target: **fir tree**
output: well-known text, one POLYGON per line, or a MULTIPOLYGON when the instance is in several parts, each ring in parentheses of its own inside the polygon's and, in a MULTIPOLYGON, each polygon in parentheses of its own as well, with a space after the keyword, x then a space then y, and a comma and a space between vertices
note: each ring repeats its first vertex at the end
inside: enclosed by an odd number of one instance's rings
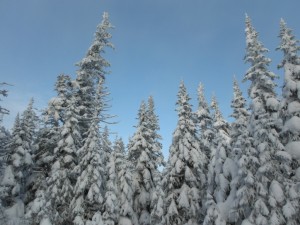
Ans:
POLYGON ((206 178, 204 169, 207 162, 207 158, 200 148, 199 141, 196 130, 196 126, 193 119, 192 109, 190 103, 189 104, 190 98, 183 82, 181 82, 178 94, 177 106, 178 120, 177 126, 173 134, 173 138, 170 150, 169 158, 162 182, 164 187, 166 208, 165 219, 167 224, 181 225, 186 224, 199 224, 203 218, 201 214, 202 208, 200 195, 204 188, 206 178))
POLYGON ((212 130, 212 120, 209 107, 205 98, 204 93, 204 87, 202 83, 200 83, 198 89, 198 108, 195 114, 196 114, 197 123, 200 129, 200 140, 201 148, 205 153, 208 159, 209 157, 210 159, 212 141, 214 137, 214 133, 212 130))
POLYGON ((103 215, 104 223, 106 225, 114 225, 118 223, 119 215, 119 205, 118 196, 119 192, 117 184, 117 180, 118 178, 117 174, 118 172, 116 166, 116 154, 121 153, 119 152, 115 152, 116 150, 118 151, 122 150, 117 148, 120 146, 116 146, 118 147, 115 147, 115 151, 111 152, 108 157, 108 161, 106 167, 107 175, 107 179, 105 191, 106 191, 105 196, 104 208, 105 208, 103 215))
POLYGON ((73 188, 76 181, 75 177, 72 171, 77 164, 77 152, 80 147, 82 142, 78 124, 79 117, 74 96, 72 96, 67 105, 65 113, 65 122, 60 132, 60 137, 57 146, 54 150, 55 161, 52 165, 50 174, 47 180, 47 195, 50 199, 49 203, 50 203, 53 212, 49 212, 49 217, 52 221, 56 221, 56 224, 68 224, 72 223, 71 211, 69 206, 72 200, 74 193, 73 188))
POLYGON ((285 146, 285 152, 281 152, 280 156, 281 164, 281 170, 284 171, 285 178, 284 186, 286 197, 287 197, 285 205, 283 207, 283 213, 286 220, 286 224, 299 224, 300 222, 299 216, 300 210, 299 204, 300 194, 300 176, 294 176, 300 169, 299 158, 292 153, 300 152, 299 148, 300 140, 300 130, 296 127, 300 120, 300 111, 298 106, 300 106, 299 95, 300 91, 295 84, 300 81, 300 61, 297 53, 300 48, 298 45, 299 42, 292 33, 291 29, 287 28, 286 24, 282 18, 280 24, 280 35, 281 41, 280 45, 277 49, 282 51, 284 55, 284 59, 279 66, 284 68, 284 75, 283 98, 281 104, 281 111, 280 115, 283 122, 283 128, 281 134, 281 138, 282 142, 285 146), (298 182, 298 192, 296 182, 298 182))
POLYGON ((82 147, 78 150, 77 155, 79 159, 78 165, 74 169, 74 173, 78 175, 78 176, 74 190, 74 197, 71 204, 72 212, 74 218, 73 222, 77 225, 85 223, 91 222, 95 216, 102 221, 101 214, 103 210, 104 196, 105 195, 104 190, 105 186, 104 169, 105 169, 103 160, 106 160, 106 154, 101 143, 99 127, 100 115, 103 109, 102 107, 103 97, 102 93, 103 87, 103 80, 102 77, 99 81, 96 93, 96 103, 93 107, 94 116, 92 120, 93 122, 90 127, 87 134, 88 135, 82 147))
MULTIPOLYGON (((286 224, 280 210, 282 202, 274 201, 274 191, 271 187, 272 184, 282 182, 282 176, 278 166, 279 164, 275 156, 279 152, 283 150, 283 146, 279 139, 277 117, 279 103, 276 97, 274 89, 276 85, 273 81, 277 76, 267 69, 271 60, 264 55, 267 50, 258 39, 258 34, 253 27, 251 23, 250 18, 246 15, 246 52, 245 61, 249 63, 250 67, 244 76, 244 81, 249 80, 251 83, 248 93, 251 100, 250 134, 254 137, 254 147, 258 152, 259 165, 256 169, 255 178, 255 185, 256 193, 252 211, 247 221, 251 224, 259 224, 263 225, 272 224, 286 224), (273 200, 269 200, 271 197, 273 200)), ((275 185, 278 189, 282 189, 281 185, 275 185)))
POLYGON ((29 196, 27 190, 31 184, 31 180, 29 179, 32 174, 32 169, 33 163, 32 159, 33 147, 33 143, 35 135, 36 123, 35 125, 36 115, 33 108, 33 100, 31 100, 28 106, 22 115, 21 119, 17 115, 13 130, 12 137, 8 145, 9 151, 7 165, 5 169, 5 173, 1 183, 2 201, 2 205, 8 210, 14 208, 19 208, 19 211, 14 211, 15 215, 8 215, 7 221, 18 219, 24 221, 24 206, 28 200, 29 196))
POLYGON ((255 148, 253 148, 253 139, 250 135, 248 128, 249 120, 249 113, 246 109, 246 101, 244 98, 236 80, 234 80, 233 87, 234 94, 231 106, 233 110, 232 117, 234 118, 234 122, 232 124, 232 129, 230 134, 231 138, 232 153, 232 157, 234 161, 237 166, 237 175, 235 180, 236 188, 236 195, 234 201, 234 205, 230 212, 229 217, 238 224, 250 215, 251 209, 253 205, 256 193, 254 179, 254 175, 259 164, 257 157, 257 152, 255 148))
POLYGON ((45 119, 50 122, 51 121, 53 122, 55 126, 58 126, 60 122, 61 123, 63 124, 65 119, 64 117, 65 115, 65 111, 68 103, 68 99, 70 99, 72 95, 73 87, 73 85, 71 79, 68 75, 67 75, 62 74, 57 77, 56 85, 55 83, 55 89, 57 93, 57 96, 51 99, 48 104, 48 107, 45 113, 46 118, 45 119))
POLYGON ((213 140, 212 140, 214 144, 211 149, 211 155, 210 162, 208 166, 207 182, 207 199, 206 206, 208 207, 204 224, 206 225, 211 224, 217 224, 217 221, 227 220, 227 216, 224 212, 220 210, 219 205, 227 200, 231 191, 230 183, 233 176, 232 171, 233 171, 232 167, 234 166, 233 162, 227 157, 230 153, 229 139, 229 125, 224 119, 219 108, 216 98, 213 95, 211 106, 214 111, 213 117, 212 126, 215 136, 213 140))
POLYGON ((109 62, 108 62, 101 56, 105 53, 105 49, 108 47, 112 48, 113 46, 110 41, 111 35, 108 31, 113 27, 109 21, 108 13, 104 12, 102 22, 98 25, 94 36, 94 40, 87 53, 85 57, 77 64, 78 68, 76 81, 77 87, 76 92, 78 107, 80 110, 80 114, 82 118, 79 125, 84 138, 88 129, 91 123, 91 119, 94 115, 92 110, 96 100, 95 93, 96 95, 96 87, 101 77, 104 80, 107 73, 106 68, 110 66, 109 62))
POLYGON ((119 214, 118 225, 126 225, 130 224, 134 225, 138 225, 138 219, 136 213, 133 209, 133 199, 134 191, 132 186, 133 180, 133 174, 132 170, 133 166, 127 158, 125 154, 125 149, 123 141, 119 137, 115 142, 114 146, 115 162, 117 174, 117 181, 119 204, 119 210, 120 208, 119 214))
POLYGON ((33 178, 34 182, 31 188, 30 193, 33 197, 32 201, 26 206, 26 218, 30 219, 32 224, 39 224, 43 220, 49 220, 49 213, 50 209, 49 198, 46 191, 48 187, 47 180, 51 171, 51 166, 55 160, 54 150, 57 146, 60 139, 60 134, 62 130, 62 126, 65 122, 65 115, 69 100, 72 95, 72 83, 70 77, 62 74, 57 77, 57 81, 55 85, 55 89, 57 93, 57 96, 52 98, 48 103, 47 107, 43 113, 43 120, 40 128, 37 134, 36 151, 33 157, 34 165, 34 174, 33 178))
MULTIPOLYGON (((0 105, 0 124, 2 124, 3 120, 3 116, 9 114, 9 110, 5 108, 0 105)), ((7 85, 10 85, 4 82, 3 82, 1 83, 0 84, 0 88, 1 86, 0 92, 0 96, 5 97, 7 97, 8 90, 4 88, 1 87, 7 85)), ((0 101, 2 101, 2 98, 0 98, 0 101)))

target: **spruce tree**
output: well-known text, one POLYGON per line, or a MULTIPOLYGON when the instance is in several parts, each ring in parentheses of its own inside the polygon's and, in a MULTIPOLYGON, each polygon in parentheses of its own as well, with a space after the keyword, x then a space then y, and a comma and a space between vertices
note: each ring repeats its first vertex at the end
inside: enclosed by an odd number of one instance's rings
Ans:
POLYGON ((259 164, 257 157, 257 152, 253 145, 253 139, 250 134, 248 129, 249 119, 249 113, 246 109, 246 102, 245 98, 244 98, 236 80, 234 80, 233 87, 234 94, 231 106, 233 110, 232 116, 234 120, 232 124, 232 129, 230 134, 231 138, 232 158, 237 166, 237 175, 235 180, 236 188, 236 194, 233 207, 230 212, 229 217, 238 224, 250 215, 251 209, 253 205, 256 192, 255 190, 254 175, 259 164))
POLYGON ((279 104, 274 89, 276 85, 273 80, 278 77, 267 69, 271 60, 265 56, 267 50, 258 39, 258 34, 252 26, 250 18, 246 15, 246 52, 245 61, 249 63, 250 67, 247 71, 244 77, 244 81, 251 81, 248 93, 251 100, 250 133, 254 139, 254 147, 258 153, 259 166, 257 166, 254 180, 256 192, 252 211, 249 217, 246 221, 251 224, 259 224, 263 225, 272 224, 285 224, 281 209, 282 202, 281 198, 274 199, 274 184, 279 191, 283 188, 279 182, 282 182, 282 176, 281 172, 278 168, 279 163, 276 157, 277 153, 282 151, 284 148, 279 139, 278 128, 278 108, 279 104))
POLYGON ((117 174, 117 183, 118 191, 119 207, 120 211, 119 212, 118 225, 138 225, 138 219, 136 213, 133 208, 133 198, 134 194, 133 183, 133 166, 131 162, 127 158, 125 154, 125 149, 124 144, 121 138, 120 138, 115 141, 114 148, 115 162, 117 174))
POLYGON ((280 154, 281 164, 281 168, 286 178, 284 183, 285 187, 285 192, 287 199, 285 204, 283 207, 283 212, 286 220, 286 224, 299 224, 300 222, 299 216, 300 210, 299 202, 300 200, 300 172, 299 153, 298 156, 294 153, 300 152, 299 146, 300 144, 300 129, 298 129, 296 124, 299 124, 300 120, 300 112, 299 89, 296 84, 300 81, 300 60, 298 54, 300 47, 298 44, 299 42, 292 33, 292 30, 287 27, 285 22, 282 18, 280 24, 280 32, 279 36, 282 41, 277 49, 282 51, 284 58, 278 68, 284 68, 284 75, 283 98, 281 102, 281 113, 280 115, 283 122, 283 128, 280 136, 286 151, 280 154), (297 189, 297 182, 298 184, 298 192, 297 189))
POLYGON ((107 225, 113 225, 118 224, 119 214, 119 190, 117 182, 118 177, 117 173, 118 173, 116 166, 116 155, 121 152, 115 152, 122 150, 117 148, 120 146, 116 146, 114 151, 111 152, 108 156, 108 161, 106 166, 107 176, 107 180, 105 190, 105 194, 104 211, 103 216, 104 224, 107 225))
POLYGON ((24 221, 24 207, 27 202, 29 198, 28 189, 31 184, 32 166, 33 166, 32 155, 34 151, 33 147, 33 143, 35 136, 36 122, 36 116, 35 112, 33 108, 33 99, 31 99, 28 106, 24 112, 22 113, 22 117, 17 116, 16 119, 13 130, 12 137, 8 145, 9 150, 8 157, 7 165, 5 169, 5 173, 3 178, 1 182, 2 202, 3 207, 7 209, 7 212, 11 211, 15 214, 5 215, 9 218, 6 219, 11 222, 19 220, 19 222, 24 221), (10 210, 14 208, 18 208, 20 210, 10 210))
POLYGON ((55 160, 54 150, 57 146, 58 141, 59 143, 62 126, 65 122, 65 115, 67 106, 72 94, 72 82, 69 76, 62 74, 57 77, 55 88, 57 96, 49 100, 47 108, 43 112, 43 118, 40 129, 38 130, 36 143, 36 151, 33 158, 34 164, 34 182, 30 191, 33 199, 26 207, 26 218, 30 219, 32 225, 39 224, 43 220, 49 220, 49 212, 50 210, 49 197, 46 192, 47 188, 48 188, 47 181, 51 171, 51 166, 55 160))
POLYGON ((77 150, 81 147, 82 143, 81 137, 79 129, 78 122, 80 118, 78 110, 76 106, 76 100, 73 95, 66 106, 65 117, 65 122, 60 132, 60 137, 54 152, 55 161, 52 165, 51 170, 47 179, 47 183, 48 187, 46 193, 49 198, 49 203, 52 209, 50 213, 49 218, 58 225, 63 224, 72 224, 72 220, 70 206, 74 194, 74 190, 73 190, 76 179, 73 172, 74 168, 77 164, 77 150))
POLYGON ((108 72, 106 70, 110 65, 103 56, 107 47, 112 48, 113 46, 110 40, 112 36, 108 31, 113 27, 109 21, 109 17, 107 12, 104 11, 102 21, 98 26, 94 36, 94 40, 92 44, 88 50, 85 57, 77 64, 78 68, 76 81, 77 87, 75 91, 77 99, 78 107, 80 110, 80 114, 82 118, 79 124, 82 135, 86 138, 86 133, 90 126, 93 115, 93 105, 95 104, 96 98, 95 93, 96 95, 96 87, 100 79, 104 79, 108 72))
POLYGON ((104 164, 107 155, 101 142, 101 137, 99 125, 100 120, 100 116, 103 110, 102 106, 103 100, 103 79, 100 78, 97 89, 96 94, 97 97, 93 109, 94 114, 92 119, 92 123, 88 131, 86 139, 83 146, 77 151, 78 163, 73 172, 78 176, 76 182, 74 189, 74 196, 71 205, 73 217, 73 222, 77 225, 85 223, 91 223, 95 217, 100 221, 102 221, 102 212, 103 210, 105 181, 104 172, 105 169, 104 164))
MULTIPOLYGON (((3 96, 0 98, 0 101, 2 101, 2 98, 3 97, 7 97, 8 90, 2 87, 3 86, 8 85, 10 85, 4 82, 3 82, 1 83, 0 84, 0 88, 1 86, 0 92, 0 96, 3 96)), ((9 114, 9 110, 4 107, 3 108, 0 104, 0 124, 2 124, 3 120, 3 116, 9 114)))
POLYGON ((201 150, 202 148, 208 158, 210 158, 212 141, 214 137, 214 133, 212 129, 212 118, 210 112, 209 106, 205 98, 204 91, 204 86, 201 82, 198 87, 198 107, 196 113, 195 111, 197 123, 200 129, 200 135, 199 133, 200 138, 201 150))
POLYGON ((177 126, 173 134, 173 138, 170 150, 169 159, 163 177, 162 183, 164 188, 166 209, 165 218, 167 224, 181 225, 186 224, 200 224, 203 218, 200 194, 205 186, 206 177, 205 175, 206 171, 204 169, 207 162, 207 158, 200 148, 199 140, 197 136, 196 126, 194 122, 191 105, 189 102, 190 98, 183 82, 181 82, 178 94, 177 106, 176 110, 178 114, 178 121, 177 126))
POLYGON ((225 203, 231 191, 230 183, 233 176, 232 173, 233 169, 231 168, 234 166, 232 162, 228 157, 230 153, 229 138, 229 125, 224 119, 219 108, 216 98, 213 95, 211 106, 214 111, 212 125, 213 130, 215 134, 213 141, 213 145, 211 149, 211 155, 210 162, 208 166, 207 183, 207 201, 206 203, 207 211, 204 223, 205 225, 218 223, 217 221, 221 222, 227 219, 227 213, 223 210, 230 210, 227 208, 225 209, 224 207, 220 208, 219 205, 225 203))
POLYGON ((150 215, 151 211, 150 206, 150 196, 154 186, 152 172, 157 166, 155 163, 155 157, 153 161, 153 147, 150 135, 151 133, 149 127, 147 115, 146 110, 146 105, 144 101, 141 104, 138 114, 138 124, 136 128, 136 131, 129 144, 128 149, 128 154, 129 159, 133 164, 135 170, 133 175, 135 192, 134 195, 134 211, 138 214, 139 223, 145 225, 150 224, 150 215))

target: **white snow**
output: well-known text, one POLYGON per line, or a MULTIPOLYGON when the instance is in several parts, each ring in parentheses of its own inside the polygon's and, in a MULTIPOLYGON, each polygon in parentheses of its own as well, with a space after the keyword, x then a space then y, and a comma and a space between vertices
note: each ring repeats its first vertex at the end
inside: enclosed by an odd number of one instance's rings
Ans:
POLYGON ((300 118, 298 116, 294 116, 286 122, 283 128, 283 132, 289 131, 296 134, 300 133, 300 118))
POLYGON ((40 225, 52 225, 52 224, 49 218, 43 218, 40 223, 40 225))
POLYGON ((292 114, 295 113, 300 112, 300 102, 296 101, 292 101, 294 102, 290 102, 288 105, 288 114, 292 114))
POLYGON ((296 213, 295 209, 291 203, 290 202, 289 200, 283 207, 282 209, 283 211, 284 216, 288 219, 292 218, 295 214, 296 213))
POLYGON ((291 161, 292 159, 291 155, 286 151, 278 151, 276 154, 277 157, 280 158, 281 162, 282 161, 286 160, 291 161))
POLYGON ((131 221, 131 220, 126 217, 120 217, 118 225, 133 225, 131 221))
POLYGON ((6 167, 3 179, 1 183, 1 185, 6 186, 6 185, 9 186, 13 186, 15 183, 14 175, 13 174, 13 170, 11 165, 10 165, 6 167))
POLYGON ((267 99, 266 104, 266 105, 269 109, 277 111, 279 106, 279 103, 277 99, 271 97, 267 99))
POLYGON ((270 192, 271 194, 275 199, 278 203, 282 203, 285 199, 285 197, 282 189, 279 183, 277 182, 279 181, 273 180, 271 183, 270 188, 270 192))
POLYGON ((13 206, 5 210, 5 213, 9 221, 8 220, 8 224, 21 224, 22 219, 24 219, 24 203, 20 200, 18 200, 13 206))
POLYGON ((287 152, 291 155, 293 159, 300 160, 300 141, 293 141, 295 142, 291 142, 287 144, 285 148, 287 152))

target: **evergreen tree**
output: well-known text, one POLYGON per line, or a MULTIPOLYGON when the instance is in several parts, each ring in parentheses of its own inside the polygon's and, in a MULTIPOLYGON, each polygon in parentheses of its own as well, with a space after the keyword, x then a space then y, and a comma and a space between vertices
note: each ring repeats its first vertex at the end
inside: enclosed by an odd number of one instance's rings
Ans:
POLYGON ((34 182, 30 192, 33 197, 32 201, 26 206, 26 218, 30 219, 32 224, 39 224, 43 220, 49 220, 49 214, 50 206, 48 201, 49 197, 46 192, 48 187, 47 182, 51 169, 51 165, 55 162, 55 157, 54 150, 57 146, 58 141, 59 142, 62 129, 61 125, 65 123, 65 115, 67 106, 72 94, 72 83, 70 77, 62 74, 57 77, 57 81, 55 85, 55 89, 57 93, 57 96, 52 98, 49 102, 47 107, 43 113, 44 119, 41 124, 41 127, 37 134, 36 151, 33 157, 35 174, 32 178, 34 182))
MULTIPOLYGON (((110 140, 110 133, 108 127, 105 125, 102 132, 100 136, 100 141, 103 152, 103 167, 106 168, 108 161, 109 163, 109 158, 112 152, 112 144, 110 140)), ((105 180, 109 179, 108 178, 108 174, 107 177, 105 174, 105 180)))
POLYGON ((24 220, 24 205, 28 200, 29 196, 27 191, 31 183, 30 177, 32 173, 32 168, 33 164, 32 160, 33 146, 33 142, 35 135, 36 124, 35 123, 36 119, 36 115, 33 108, 33 100, 31 100, 28 106, 22 115, 21 120, 18 115, 15 122, 13 130, 12 137, 8 145, 9 151, 7 165, 5 171, 4 176, 1 183, 2 201, 1 201, 4 208, 6 208, 7 212, 12 211, 14 214, 8 213, 7 217, 8 221, 14 220, 24 220), (11 210, 14 208, 19 208, 18 212, 15 210, 11 210))
POLYGON ((163 138, 158 134, 159 129, 160 131, 159 121, 158 117, 155 112, 155 107, 154 100, 152 96, 151 95, 148 99, 147 110, 147 117, 149 121, 148 123, 151 134, 150 135, 153 142, 154 148, 155 153, 156 151, 157 157, 160 160, 162 160, 157 163, 162 164, 163 164, 162 145, 159 141, 163 138))
POLYGON ((210 162, 208 166, 207 182, 207 203, 206 201, 207 210, 206 217, 204 223, 205 225, 212 224, 217 224, 219 220, 221 222, 227 219, 228 214, 223 211, 229 209, 224 207, 220 208, 219 205, 225 203, 229 197, 231 190, 230 183, 233 176, 234 178, 233 172, 234 162, 227 157, 230 153, 230 148, 229 144, 230 140, 229 135, 229 125, 224 119, 218 106, 217 99, 213 96, 211 106, 214 111, 213 117, 212 126, 215 136, 213 140, 214 145, 211 149, 211 155, 210 162))
MULTIPOLYGON (((155 171, 153 175, 154 189, 151 194, 150 199, 151 197, 151 211, 150 220, 151 224, 165 224, 164 217, 164 202, 163 204, 164 194, 162 188, 161 182, 162 176, 161 178, 161 173, 159 171, 155 171)), ((157 133, 160 129, 158 118, 158 117, 155 112, 155 107, 154 100, 152 96, 151 95, 148 99, 147 110, 147 116, 149 120, 149 126, 151 134, 150 133, 151 139, 153 142, 154 149, 153 147, 154 152, 157 156, 158 161, 160 165, 164 165, 165 164, 163 160, 162 149, 162 145, 159 141, 163 138, 157 133)))
POLYGON ((116 141, 114 145, 115 163, 117 173, 118 200, 119 198, 119 210, 120 208, 119 214, 118 225, 138 225, 138 219, 136 213, 133 209, 133 198, 134 194, 133 185, 133 174, 132 170, 133 166, 127 158, 125 154, 125 149, 123 141, 119 137, 116 141))
MULTIPOLYGON (((0 105, 0 124, 2 124, 3 118, 3 116, 9 114, 9 110, 5 108, 0 105)), ((4 82, 1 83, 0 84, 0 88, 1 86, 0 92, 0 96, 5 97, 7 97, 8 90, 1 87, 9 84, 6 83, 4 82)), ((0 100, 1 101, 2 101, 1 97, 0 100)))
MULTIPOLYGON (((10 138, 10 133, 2 126, 3 120, 3 116, 9 113, 8 109, 4 108, 5 107, 0 106, 0 177, 2 177, 2 173, 4 169, 5 159, 8 153, 7 151, 7 147, 8 141, 10 138)), ((1 88, 0 91, 0 96, 7 97, 7 90, 1 88)), ((1 87, 8 84, 5 83, 0 83, 0 87, 1 87)), ((2 98, 0 98, 0 101, 2 101, 2 98)))
POLYGON ((56 127, 61 123, 63 124, 65 119, 64 117, 65 115, 65 111, 68 103, 68 99, 70 99, 72 95, 73 87, 73 85, 70 76, 62 74, 57 77, 56 85, 55 83, 55 89, 57 93, 57 96, 53 98, 49 101, 47 110, 46 111, 46 121, 52 121, 53 123, 56 127))
POLYGON ((138 122, 137 129, 129 144, 128 151, 129 149, 129 158, 133 163, 135 169, 134 178, 135 195, 134 196, 134 209, 138 215, 139 219, 139 223, 142 225, 150 224, 151 204, 151 198, 155 189, 155 183, 158 167, 162 165, 163 161, 163 157, 161 151, 160 144, 158 141, 158 134, 156 133, 158 128, 157 117, 154 113, 154 105, 152 100, 150 100, 150 109, 147 109, 146 105, 143 101, 140 107, 138 115, 138 122))
POLYGON ((95 105, 96 98, 95 93, 96 95, 96 87, 101 77, 104 80, 107 73, 106 68, 111 65, 104 59, 102 55, 107 47, 114 47, 110 41, 111 35, 108 31, 113 27, 109 21, 108 13, 104 12, 102 22, 98 25, 94 36, 94 40, 87 53, 85 57, 77 64, 78 68, 76 82, 77 85, 76 94, 78 106, 82 119, 79 124, 82 135, 86 138, 86 133, 90 126, 93 115, 93 105, 95 105))
POLYGON ((116 151, 120 151, 119 146, 115 146, 115 151, 111 152, 108 157, 108 161, 106 166, 107 176, 106 188, 104 207, 105 209, 103 214, 104 224, 107 225, 114 225, 118 223, 119 215, 119 205, 118 196, 119 192, 117 184, 118 175, 117 174, 118 172, 116 166, 116 154, 121 153, 116 151))
POLYGON ((205 185, 206 178, 204 169, 207 162, 207 158, 200 148, 196 130, 196 126, 193 119, 192 109, 190 103, 189 104, 190 98, 183 82, 181 82, 178 94, 177 106, 178 120, 177 126, 173 134, 173 138, 170 150, 169 159, 164 174, 162 183, 164 188, 166 208, 165 219, 167 224, 181 225, 186 224, 199 224, 203 218, 201 212, 202 208, 200 195, 205 185))
POLYGON ((252 211, 249 217, 246 221, 250 224, 258 224, 262 225, 273 224, 285 224, 281 209, 281 199, 273 199, 276 195, 275 191, 272 187, 276 183, 277 190, 282 190, 282 186, 277 182, 282 182, 282 176, 281 172, 278 168, 279 163, 276 158, 276 154, 284 149, 279 139, 277 117, 279 104, 274 91, 276 85, 273 81, 277 76, 267 69, 271 60, 264 55, 267 50, 258 39, 258 34, 253 27, 251 23, 250 18, 246 15, 246 52, 245 61, 251 65, 244 77, 244 81, 249 80, 251 83, 248 93, 251 100, 250 134, 254 137, 254 147, 258 152, 259 166, 255 170, 255 185, 256 193, 252 211))
POLYGON ((237 175, 235 180, 236 188, 236 194, 233 207, 230 212, 229 217, 239 225, 242 221, 249 216, 252 206, 253 206, 256 193, 254 179, 254 175, 259 164, 257 157, 257 152, 253 145, 253 139, 250 135, 248 128, 249 120, 249 113, 246 109, 246 101, 244 98, 236 80, 234 80, 233 87, 234 94, 231 106, 233 110, 232 116, 235 120, 232 124, 232 129, 230 134, 231 138, 232 153, 232 157, 234 161, 237 166, 237 175))
POLYGON ((88 131, 88 135, 84 143, 83 147, 79 149, 77 155, 79 159, 78 165, 74 169, 74 173, 78 175, 78 176, 74 190, 74 197, 72 201, 72 211, 74 219, 73 222, 77 225, 91 222, 95 216, 102 221, 102 215, 104 199, 105 195, 104 191, 105 185, 104 168, 104 161, 107 155, 101 142, 101 137, 99 127, 100 118, 103 108, 103 80, 102 77, 99 81, 96 93, 96 103, 93 107, 94 114, 91 126, 88 131))
POLYGON ((210 158, 212 141, 214 137, 214 133, 212 129, 212 120, 209 107, 204 95, 204 87, 202 83, 200 83, 198 87, 198 108, 195 114, 196 114, 197 123, 200 129, 200 140, 201 148, 205 153, 208 159, 210 158))
POLYGON ((298 129, 296 124, 299 124, 300 120, 300 112, 299 105, 300 107, 299 95, 300 91, 297 87, 296 83, 300 81, 300 60, 297 53, 300 48, 298 45, 299 41, 295 39, 291 29, 287 28, 286 24, 282 18, 280 24, 280 35, 281 41, 280 45, 277 49, 282 51, 284 55, 284 59, 279 66, 284 68, 284 75, 283 98, 281 104, 281 112, 280 116, 283 121, 283 128, 281 134, 281 138, 282 142, 285 146, 285 152, 280 154, 282 169, 286 178, 284 183, 285 187, 285 192, 287 199, 285 204, 283 207, 283 212, 286 220, 286 224, 299 224, 300 222, 299 216, 300 210, 299 202, 300 200, 300 170, 299 155, 294 154, 300 151, 299 147, 300 143, 300 129, 298 129), (296 176, 298 170, 298 177, 296 176), (298 183, 298 188, 296 183, 298 183))
POLYGON ((54 154, 55 160, 51 167, 51 171, 47 180, 48 189, 46 193, 49 198, 49 202, 53 211, 48 213, 50 213, 49 218, 57 224, 72 224, 71 210, 69 206, 74 195, 73 188, 76 181, 76 178, 73 173, 73 169, 77 164, 77 152, 81 145, 81 136, 79 130, 78 122, 80 118, 78 114, 78 110, 76 106, 76 102, 73 95, 66 106, 65 117, 65 122, 60 132, 60 137, 57 146, 54 150, 54 154))

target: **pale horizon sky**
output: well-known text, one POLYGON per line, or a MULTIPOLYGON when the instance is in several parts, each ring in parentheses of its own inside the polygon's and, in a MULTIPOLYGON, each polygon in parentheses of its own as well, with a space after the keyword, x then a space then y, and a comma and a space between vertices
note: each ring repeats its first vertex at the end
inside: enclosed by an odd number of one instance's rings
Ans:
MULTIPOLYGON (((251 17, 253 25, 259 33, 259 39, 270 52, 266 55, 272 59, 270 69, 281 77, 277 82, 279 86, 277 93, 281 93, 283 71, 276 68, 282 57, 282 53, 274 50, 279 44, 279 22, 282 17, 294 33, 300 39, 299 8, 300 0, 274 1, 258 0, 247 1, 236 0, 218 1, 191 0, 187 1, 177 0, 129 0, 125 1, 109 0, 62 0, 28 0, 24 1, 10 0, 0 0, 0 81, 14 84, 9 88, 9 95, 0 104, 11 111, 10 115, 4 117, 4 125, 11 128, 16 114, 24 110, 32 96, 35 100, 35 107, 39 109, 45 108, 49 99, 55 96, 54 85, 57 76, 62 73, 69 74, 74 79, 76 75, 76 68, 74 64, 82 59, 92 42, 94 33, 104 11, 109 13, 111 23, 116 27, 111 32, 113 36, 112 41, 116 50, 108 50, 104 56, 111 64, 110 73, 106 84, 111 93, 111 106, 110 113, 116 115, 118 124, 110 126, 111 132, 117 132, 126 143, 135 130, 137 111, 142 100, 147 100, 149 95, 153 95, 160 123, 165 155, 166 157, 177 121, 175 106, 180 80, 184 80, 196 111, 197 86, 200 82, 204 83, 207 102, 209 102, 213 93, 217 96, 224 117, 230 121, 233 75, 240 83, 249 65, 244 63, 245 47, 244 22, 246 13, 251 17)), ((245 98, 250 83, 241 83, 245 98)))

